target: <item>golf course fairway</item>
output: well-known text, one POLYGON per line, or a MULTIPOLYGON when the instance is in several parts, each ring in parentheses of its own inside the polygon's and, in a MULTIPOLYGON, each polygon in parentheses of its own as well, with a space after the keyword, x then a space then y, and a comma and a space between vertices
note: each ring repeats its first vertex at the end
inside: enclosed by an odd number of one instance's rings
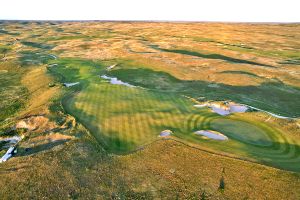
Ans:
MULTIPOLYGON (((295 171, 300 171, 300 153, 299 142, 291 136, 283 133, 283 131, 271 126, 266 123, 250 119, 241 115, 221 116, 205 108, 201 109, 195 108, 193 102, 181 93, 172 91, 147 88, 145 83, 139 87, 129 87, 125 85, 115 85, 100 77, 108 72, 102 67, 90 62, 68 59, 57 61, 58 66, 51 68, 52 72, 60 75, 64 81, 73 82, 80 82, 79 85, 66 89, 70 92, 63 100, 63 105, 68 112, 77 118, 108 151, 117 154, 124 154, 129 153, 147 144, 157 140, 160 132, 167 129, 173 132, 171 138, 180 141, 195 145, 199 148, 214 152, 220 154, 232 155, 239 158, 261 163, 284 169, 295 171), (198 130, 212 130, 217 131, 227 136, 229 140, 223 141, 218 141, 202 137, 193 133, 198 130)), ((119 71, 115 69, 115 74, 119 71)))

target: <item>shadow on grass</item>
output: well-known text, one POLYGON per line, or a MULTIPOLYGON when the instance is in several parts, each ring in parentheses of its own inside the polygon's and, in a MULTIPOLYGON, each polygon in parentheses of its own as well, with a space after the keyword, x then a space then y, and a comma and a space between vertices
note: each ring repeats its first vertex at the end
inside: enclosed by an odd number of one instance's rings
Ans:
POLYGON ((34 42, 26 41, 24 41, 20 42, 24 45, 32 47, 37 48, 48 50, 52 49, 54 46, 46 44, 34 42))
POLYGON ((17 32, 11 32, 1 29, 0 30, 0 34, 5 34, 13 36, 17 36, 21 34, 17 32))
POLYGON ((244 71, 229 70, 226 71, 218 72, 220 74, 235 74, 242 75, 246 75, 252 77, 261 78, 263 78, 253 73, 244 71))
POLYGON ((3 175, 6 174, 10 173, 14 173, 20 170, 25 170, 31 167, 29 166, 22 166, 20 167, 16 167, 4 168, 0 168, 0 175, 3 174, 3 175))
POLYGON ((69 139, 65 139, 67 140, 57 140, 53 142, 51 142, 44 144, 39 145, 32 148, 19 148, 17 149, 21 152, 14 157, 19 157, 31 155, 42 152, 52 149, 57 146, 61 145, 69 141, 69 139))
POLYGON ((289 59, 279 62, 279 64, 292 65, 300 65, 300 58, 296 58, 294 59, 289 59))
POLYGON ((46 53, 42 53, 38 51, 22 51, 18 53, 20 55, 19 60, 22 66, 39 65, 48 63, 50 60, 54 60, 54 58, 50 55, 46 53))
POLYGON ((230 57, 219 54, 205 54, 193 51, 184 50, 178 49, 168 49, 160 48, 159 46, 155 45, 150 45, 151 48, 162 51, 166 52, 175 53, 186 55, 194 56, 202 58, 211 59, 216 59, 225 61, 238 64, 246 64, 255 65, 272 68, 276 68, 275 66, 269 65, 251 61, 240 59, 230 57))
POLYGON ((173 92, 189 96, 195 98, 204 97, 208 100, 230 100, 256 107, 263 110, 291 117, 299 117, 300 109, 300 105, 298 102, 300 98, 300 92, 299 88, 288 85, 278 81, 264 82, 257 86, 233 86, 220 83, 216 84, 217 87, 211 87, 211 82, 196 80, 181 80, 176 78, 165 72, 160 72, 149 69, 117 69, 109 72, 108 75, 116 77, 121 80, 130 84, 146 88, 163 92, 173 92))

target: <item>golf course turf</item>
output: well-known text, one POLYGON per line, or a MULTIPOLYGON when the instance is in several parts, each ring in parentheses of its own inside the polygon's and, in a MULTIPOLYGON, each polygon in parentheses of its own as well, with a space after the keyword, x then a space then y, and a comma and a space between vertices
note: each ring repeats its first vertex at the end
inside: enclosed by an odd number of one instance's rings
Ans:
MULTIPOLYGON (((106 71, 107 63, 94 63, 90 61, 73 59, 60 59, 55 61, 58 65, 48 70, 61 77, 61 81, 74 82, 80 82, 80 84, 67 89, 69 94, 64 98, 63 103, 65 109, 79 120, 92 134, 99 143, 110 152, 118 154, 125 154, 154 141, 158 140, 160 132, 167 129, 173 132, 172 139, 178 140, 195 145, 199 148, 221 154, 231 155, 243 159, 249 160, 292 171, 300 171, 300 147, 291 135, 284 134, 278 127, 273 127, 266 123, 248 118, 241 115, 221 116, 205 108, 195 108, 193 102, 184 96, 194 90, 171 90, 165 89, 164 78, 155 73, 157 80, 155 89, 152 82, 147 88, 147 77, 137 77, 144 80, 143 84, 133 80, 129 83, 139 87, 130 87, 122 85, 114 85, 99 76, 107 74, 115 75, 122 80, 122 71, 117 69, 106 71), (216 141, 193 134, 198 130, 215 130, 230 138, 226 141, 216 141), (121 71, 121 75, 118 76, 118 70, 121 71)), ((152 76, 148 70, 148 77, 152 76)))

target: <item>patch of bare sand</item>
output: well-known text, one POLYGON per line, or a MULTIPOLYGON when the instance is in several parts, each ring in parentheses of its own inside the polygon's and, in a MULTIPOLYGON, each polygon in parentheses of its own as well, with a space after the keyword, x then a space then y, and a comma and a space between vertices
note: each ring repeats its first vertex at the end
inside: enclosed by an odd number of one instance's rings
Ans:
POLYGON ((43 132, 48 131, 57 127, 54 122, 52 122, 47 118, 43 116, 31 116, 26 118, 25 118, 21 120, 16 124, 16 128, 22 128, 27 129, 30 131, 43 132))
POLYGON ((38 145, 51 142, 61 141, 65 141, 69 140, 74 139, 74 136, 65 135, 58 133, 54 133, 52 134, 46 135, 42 136, 42 135, 32 138, 27 142, 23 144, 23 145, 27 143, 27 145, 38 145))
POLYGON ((29 132, 42 133, 53 133, 66 130, 71 130, 75 125, 76 127, 76 122, 74 118, 73 117, 68 115, 64 117, 64 122, 62 125, 58 125, 55 121, 52 121, 47 117, 43 115, 32 115, 34 116, 29 116, 22 119, 17 122, 14 128, 15 129, 26 129, 28 133, 29 132))

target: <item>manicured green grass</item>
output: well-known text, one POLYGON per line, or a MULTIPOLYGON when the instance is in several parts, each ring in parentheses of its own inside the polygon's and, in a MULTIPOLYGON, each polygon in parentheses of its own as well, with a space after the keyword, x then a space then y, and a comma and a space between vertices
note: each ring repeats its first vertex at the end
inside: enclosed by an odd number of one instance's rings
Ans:
MULTIPOLYGON (((264 123, 256 121, 242 121, 242 119, 231 118, 229 119, 217 119, 211 121, 210 126, 215 130, 220 131, 229 137, 229 139, 237 143, 241 144, 239 151, 243 151, 247 155, 267 164, 286 169, 291 170, 299 171, 300 169, 299 162, 300 164, 300 148, 299 141, 294 139, 292 136, 288 135, 290 133, 284 133, 264 123)), ((235 150, 231 150, 234 152, 235 150)))
MULTIPOLYGON (((100 143, 110 152, 121 154, 130 152, 143 145, 159 139, 159 134, 162 130, 169 129, 174 132, 173 136, 179 140, 198 145, 202 148, 209 149, 222 153, 227 153, 254 160, 277 167, 296 171, 300 171, 299 159, 299 147, 297 142, 282 132, 264 123, 238 117, 222 117, 205 108, 201 109, 194 107, 192 102, 183 96, 179 90, 185 91, 189 89, 180 85, 175 78, 169 80, 165 77, 148 70, 147 73, 137 75, 134 70, 130 71, 116 69, 108 73, 112 75, 116 75, 123 81, 131 80, 131 83, 144 88, 136 87, 132 88, 121 85, 112 85, 99 76, 107 73, 103 64, 84 60, 70 59, 57 60, 58 66, 49 70, 60 76, 62 82, 80 82, 79 86, 66 89, 71 93, 63 99, 63 105, 65 109, 87 127, 96 139, 100 143), (194 130, 211 129, 223 133, 229 137, 229 141, 219 141, 209 140, 194 134, 194 130), (168 81, 173 82, 176 89, 172 90, 168 81)), ((193 87, 193 91, 197 91, 197 87, 193 87)))
POLYGON ((231 100, 253 106, 273 113, 291 117, 299 117, 300 109, 300 105, 297 103, 300 98, 300 91, 298 88, 283 84, 282 82, 271 81, 265 82, 258 86, 234 86, 222 84, 218 84, 218 88, 211 88, 209 82, 201 81, 197 81, 181 80, 174 77, 167 73, 153 70, 145 67, 137 65, 133 68, 131 62, 126 61, 124 65, 120 64, 118 68, 109 72, 110 75, 117 77, 126 82, 128 82, 134 85, 138 85, 162 92, 174 92, 180 95, 187 95, 196 98, 201 97, 205 97, 209 100, 231 100), (130 67, 126 67, 129 63, 130 67))
POLYGON ((232 120, 230 119, 216 119, 218 120, 214 120, 211 126, 213 129, 221 131, 231 138, 247 144, 250 144, 260 146, 271 146, 272 144, 272 139, 268 136, 266 132, 254 125, 245 122, 232 120))
POLYGON ((168 95, 137 88, 130 88, 122 86, 105 83, 98 84, 93 83, 66 104, 71 113, 83 120, 83 124, 87 124, 100 142, 104 142, 106 147, 113 152, 127 152, 133 150, 139 146, 157 139, 160 132, 166 129, 170 129, 176 132, 180 132, 182 128, 184 119, 191 113, 192 106, 188 100, 174 95, 168 95))

